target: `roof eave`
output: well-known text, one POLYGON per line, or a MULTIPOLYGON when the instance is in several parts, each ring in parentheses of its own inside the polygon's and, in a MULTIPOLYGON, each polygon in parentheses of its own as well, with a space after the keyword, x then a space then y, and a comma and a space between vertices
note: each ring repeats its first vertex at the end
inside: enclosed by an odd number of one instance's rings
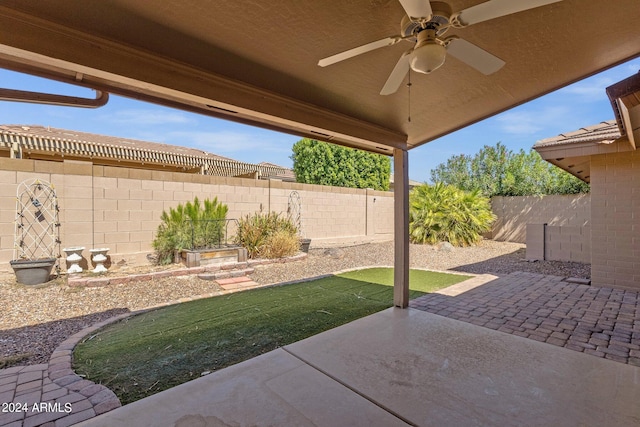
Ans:
POLYGON ((626 136, 632 150, 636 149, 637 142, 640 142, 640 71, 638 73, 613 85, 607 87, 606 92, 612 106, 621 135, 626 136))

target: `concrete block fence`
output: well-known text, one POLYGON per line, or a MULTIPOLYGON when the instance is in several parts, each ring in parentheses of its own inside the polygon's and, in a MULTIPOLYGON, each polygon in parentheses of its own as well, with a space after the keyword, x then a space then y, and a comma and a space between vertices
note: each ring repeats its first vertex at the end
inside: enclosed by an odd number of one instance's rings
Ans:
MULTIPOLYGON (((9 262, 13 257, 16 188, 19 183, 27 179, 39 178, 54 183, 59 199, 62 247, 81 246, 87 248, 84 257, 88 262, 90 248, 108 247, 112 263, 125 262, 130 265, 145 265, 163 211, 198 197, 202 199, 216 197, 229 207, 228 218, 238 218, 256 212, 287 212, 289 195, 296 190, 302 199, 303 236, 312 239, 312 247, 346 245, 393 239, 393 193, 377 191, 243 178, 231 178, 119 167, 94 166, 90 162, 67 160, 61 162, 0 158, 0 271, 10 271, 9 262)), ((492 208, 498 218, 489 237, 497 240, 527 243, 527 225, 546 223, 556 240, 547 245, 546 259, 590 261, 590 222, 591 202, 590 195, 521 197, 493 197, 492 208)))
POLYGON ((86 247, 85 259, 89 260, 89 249, 108 246, 112 263, 125 262, 130 265, 142 265, 148 262, 146 256, 152 249, 151 245, 163 211, 194 199, 216 198, 229 206, 228 218, 238 219, 248 213, 273 211, 287 214, 289 194, 296 190, 302 199, 302 220, 304 237, 312 238, 312 246, 328 246, 389 240, 393 239, 393 193, 363 189, 356 189, 241 178, 218 177, 192 174, 93 165, 89 162, 66 160, 61 162, 0 158, 0 266, 0 270, 10 271, 9 261, 13 258, 16 187, 23 180, 37 178, 51 182, 55 187, 59 199, 62 247, 81 246, 86 247))
POLYGON ((527 243, 527 224, 546 224, 556 227, 582 227, 589 226, 591 222, 591 194, 578 194, 576 195, 560 195, 538 196, 512 197, 497 196, 492 198, 491 202, 492 210, 497 217, 492 230, 491 237, 496 240, 523 243, 527 243))

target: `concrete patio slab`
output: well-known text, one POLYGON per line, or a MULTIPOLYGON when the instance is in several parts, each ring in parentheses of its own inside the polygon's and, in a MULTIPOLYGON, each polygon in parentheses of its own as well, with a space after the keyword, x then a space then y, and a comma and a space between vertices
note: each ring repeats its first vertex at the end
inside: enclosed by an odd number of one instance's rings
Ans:
POLYGON ((415 425, 450 426, 484 425, 489 426, 525 425, 556 426, 637 426, 640 421, 640 368, 602 359, 416 310, 390 309, 285 347, 290 353, 415 425))
POLYGON ((269 353, 135 402, 78 425, 95 427, 140 426, 174 426, 178 427, 205 426, 374 426, 407 426, 402 421, 279 348, 269 353))
POLYGON ((558 425, 567 426, 637 426, 640 420, 640 368, 595 357, 413 309, 389 309, 147 398, 86 421, 81 426, 202 426, 206 425, 313 426, 355 425, 378 426, 409 425, 452 426, 558 425))

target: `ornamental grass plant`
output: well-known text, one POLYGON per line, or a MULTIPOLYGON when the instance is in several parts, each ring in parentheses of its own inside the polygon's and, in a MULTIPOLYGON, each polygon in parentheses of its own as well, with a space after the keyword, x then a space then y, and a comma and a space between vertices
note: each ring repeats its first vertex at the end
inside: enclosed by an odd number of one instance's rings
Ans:
POLYGON ((161 218, 162 222, 159 226, 152 245, 156 253, 158 264, 171 264, 174 260, 174 252, 186 249, 198 249, 214 247, 223 241, 226 216, 228 211, 228 205, 218 202, 217 197, 212 200, 205 199, 201 205, 200 200, 196 197, 193 202, 188 202, 184 205, 180 204, 175 208, 170 208, 169 212, 163 211, 161 218))
POLYGON ((247 249, 249 258, 279 258, 293 255, 298 251, 300 246, 297 229, 291 220, 275 212, 268 213, 255 213, 252 215, 247 215, 239 220, 238 224, 238 228, 235 239, 235 243, 241 245, 247 249))

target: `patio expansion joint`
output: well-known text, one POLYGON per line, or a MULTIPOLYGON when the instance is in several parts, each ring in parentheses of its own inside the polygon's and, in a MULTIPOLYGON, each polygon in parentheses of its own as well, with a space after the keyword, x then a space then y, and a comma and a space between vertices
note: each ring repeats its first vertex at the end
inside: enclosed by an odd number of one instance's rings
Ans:
POLYGON ((364 394, 357 389, 353 387, 326 371, 302 357, 289 350, 286 345, 280 348, 290 355, 303 363, 334 381, 343 386, 364 399, 407 424, 416 427, 418 425, 411 421, 395 411, 364 394))

